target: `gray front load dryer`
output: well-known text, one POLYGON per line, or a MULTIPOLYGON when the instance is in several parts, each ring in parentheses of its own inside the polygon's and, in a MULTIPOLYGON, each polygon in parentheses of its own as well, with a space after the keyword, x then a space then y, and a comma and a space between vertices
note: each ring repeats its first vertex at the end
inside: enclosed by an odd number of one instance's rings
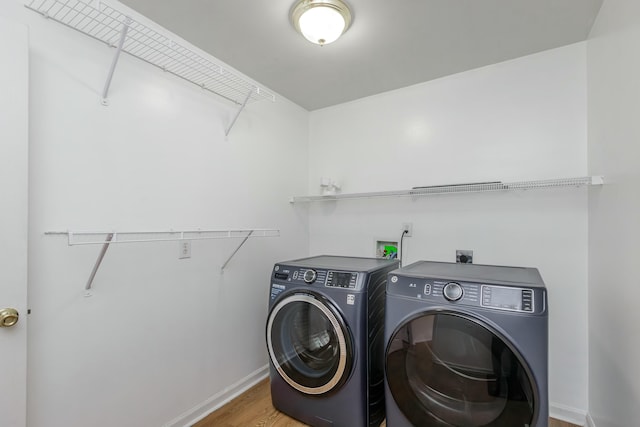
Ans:
POLYGON ((546 427, 548 422, 548 317, 546 289, 537 269, 421 261, 391 272, 387 284, 385 335, 385 387, 387 427, 546 427))
POLYGON ((384 417, 384 312, 385 286, 388 273, 398 267, 398 260, 329 256, 318 256, 309 258, 277 263, 271 272, 269 308, 266 330, 267 347, 270 358, 270 372, 272 401, 275 408, 311 426, 358 427, 379 426, 384 417))

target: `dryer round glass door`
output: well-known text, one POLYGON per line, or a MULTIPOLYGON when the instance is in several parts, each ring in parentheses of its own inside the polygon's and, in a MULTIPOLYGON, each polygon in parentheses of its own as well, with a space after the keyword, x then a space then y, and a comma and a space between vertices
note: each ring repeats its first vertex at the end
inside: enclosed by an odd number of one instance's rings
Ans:
POLYGON ((308 293, 296 293, 284 298, 272 308, 267 321, 267 346, 272 363, 282 378, 294 388, 304 393, 317 395, 327 393, 340 387, 348 377, 353 356, 350 334, 340 316, 327 300, 319 295, 308 293))
POLYGON ((415 317, 401 325, 390 338, 386 352, 386 379, 395 403, 409 421, 416 426, 496 427, 532 425, 537 397, 528 368, 520 355, 515 353, 505 339, 480 320, 457 313, 438 312, 415 317))

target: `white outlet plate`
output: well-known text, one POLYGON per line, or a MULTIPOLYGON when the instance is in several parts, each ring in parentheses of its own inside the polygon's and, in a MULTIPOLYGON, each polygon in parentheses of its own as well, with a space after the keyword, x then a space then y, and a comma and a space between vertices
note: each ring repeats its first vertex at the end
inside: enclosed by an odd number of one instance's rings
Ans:
POLYGON ((180 241, 179 244, 180 244, 179 251, 179 259, 183 259, 190 258, 191 256, 191 241, 180 241))
POLYGON ((410 237, 412 236, 412 232, 413 224, 410 222, 404 222, 406 223, 402 223, 402 232, 406 231, 408 232, 403 235, 406 237, 410 237))

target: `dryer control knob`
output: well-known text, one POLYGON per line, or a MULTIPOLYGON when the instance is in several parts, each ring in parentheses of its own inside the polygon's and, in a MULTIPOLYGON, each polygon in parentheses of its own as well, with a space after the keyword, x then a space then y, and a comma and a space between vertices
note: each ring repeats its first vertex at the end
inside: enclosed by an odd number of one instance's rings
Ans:
POLYGON ((317 274, 316 271, 312 270, 306 270, 304 274, 303 279, 305 283, 309 284, 313 283, 316 279, 317 278, 317 274))
POLYGON ((463 289, 461 285, 455 282, 450 282, 445 285, 443 290, 443 294, 446 299, 450 301, 456 301, 461 299, 463 295, 463 289))

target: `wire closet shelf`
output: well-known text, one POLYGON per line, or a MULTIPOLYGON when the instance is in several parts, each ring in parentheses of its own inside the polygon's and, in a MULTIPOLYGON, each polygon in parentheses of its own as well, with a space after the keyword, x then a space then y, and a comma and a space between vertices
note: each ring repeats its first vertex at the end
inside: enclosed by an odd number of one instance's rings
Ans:
POLYGON ((360 199, 394 197, 417 197, 444 194, 492 192, 498 191, 515 190, 543 189, 565 187, 577 187, 597 185, 601 185, 605 182, 603 176, 589 176, 585 177, 580 177, 512 182, 500 182, 502 181, 461 184, 416 187, 406 190, 401 190, 374 192, 350 193, 329 195, 309 196, 295 196, 290 199, 290 203, 298 203, 322 201, 331 201, 347 199, 360 199))
POLYGON ((152 231, 53 231, 44 232, 47 235, 64 235, 68 237, 68 246, 85 245, 95 245, 125 243, 159 242, 168 241, 221 239, 236 238, 279 237, 280 233, 278 229, 226 229, 224 230, 184 230, 152 231))
POLYGON ((241 242, 225 261, 220 268, 221 273, 249 238, 266 237, 280 237, 280 231, 276 229, 241 229, 207 230, 198 229, 192 230, 144 231, 106 232, 98 231, 77 232, 69 231, 47 231, 44 235, 67 235, 69 246, 82 245, 102 245, 101 249, 85 286, 85 296, 90 296, 94 280, 107 251, 111 244, 120 243, 160 242, 175 241, 184 241, 214 239, 223 239, 242 238, 241 242))
POLYGON ((206 58, 155 30, 133 19, 101 1, 93 0, 27 0, 26 7, 46 17, 122 51, 235 103, 241 105, 255 101, 266 100, 275 101, 274 95, 238 75, 234 72, 206 58))

